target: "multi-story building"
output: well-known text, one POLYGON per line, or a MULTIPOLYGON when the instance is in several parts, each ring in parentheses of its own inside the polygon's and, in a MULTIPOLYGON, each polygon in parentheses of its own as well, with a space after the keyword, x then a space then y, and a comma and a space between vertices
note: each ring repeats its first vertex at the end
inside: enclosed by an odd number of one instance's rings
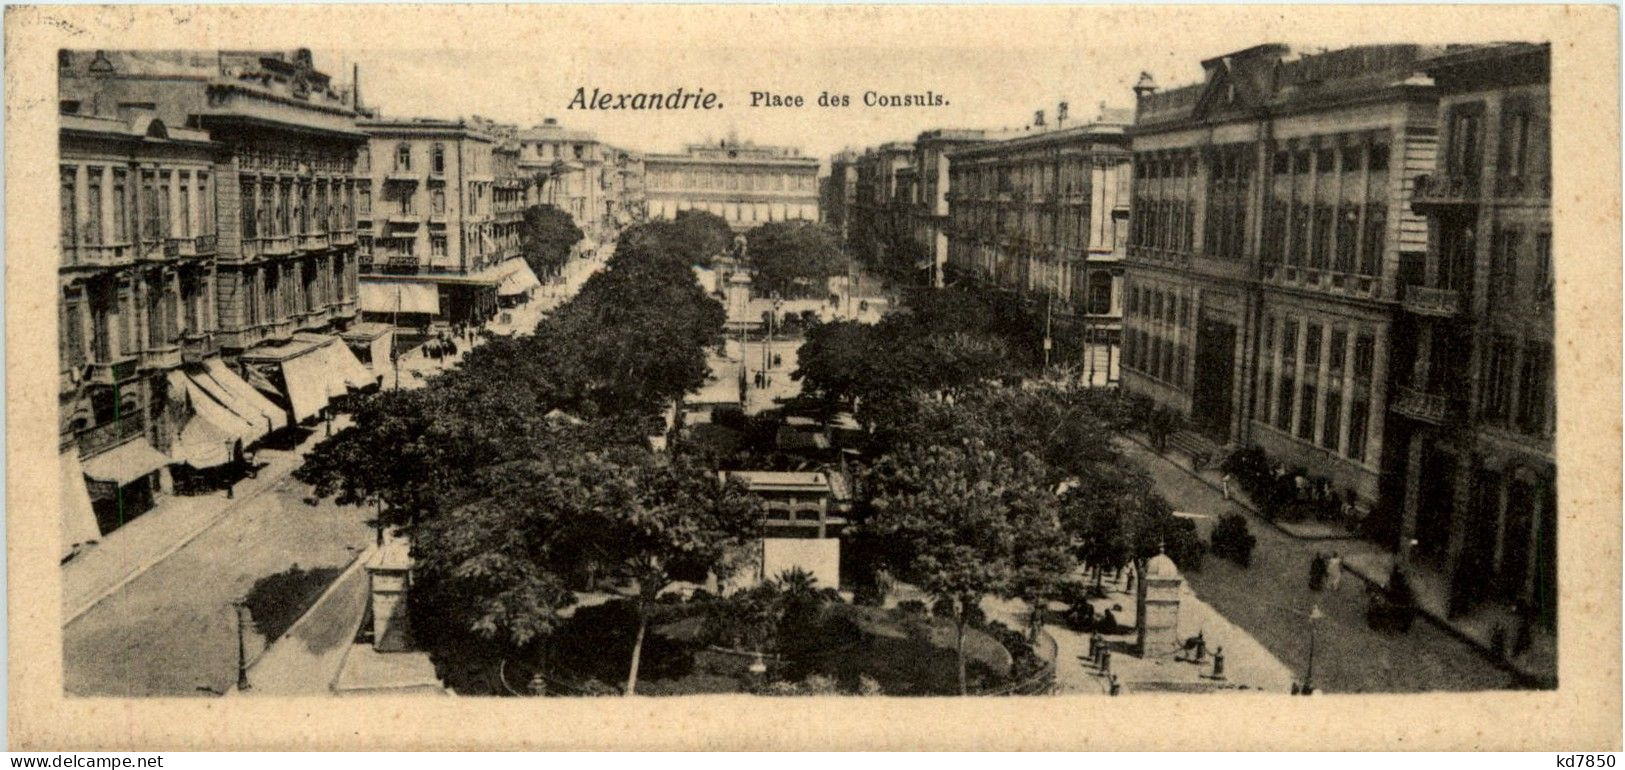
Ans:
POLYGON ((648 154, 644 156, 645 180, 649 217, 672 219, 681 210, 698 209, 722 216, 735 230, 745 230, 763 223, 795 220, 818 221, 817 159, 804 156, 794 148, 761 146, 731 138, 716 144, 688 145, 682 154, 648 154))
POLYGON ((912 169, 913 146, 906 142, 890 142, 867 150, 858 158, 849 224, 849 241, 855 256, 872 265, 880 266, 914 262, 913 243, 907 224, 908 205, 899 192, 899 176, 908 182, 905 169, 912 169))
POLYGON ((986 132, 979 130, 936 129, 920 133, 913 144, 914 156, 912 163, 914 169, 916 189, 913 199, 910 234, 918 249, 930 260, 932 286, 942 287, 949 250, 949 193, 951 174, 950 151, 986 141, 986 132))
POLYGON ((1385 454, 1394 311, 1400 297, 1400 268, 1426 251, 1426 224, 1408 207, 1411 178, 1432 169, 1436 141, 1434 88, 1415 68, 1430 51, 1414 45, 1359 47, 1293 58, 1284 45, 1265 45, 1206 60, 1206 82, 1157 94, 1146 76, 1136 88, 1134 223, 1129 250, 1128 342, 1124 352, 1124 386, 1188 413, 1194 426, 1217 441, 1256 444, 1289 466, 1301 466, 1368 504, 1376 499, 1385 454))
POLYGON ((1122 264, 1128 233, 1129 141, 1122 115, 1103 114, 1103 120, 1069 127, 1045 128, 1039 119, 1034 130, 1013 137, 961 146, 947 151, 950 219, 947 261, 951 271, 976 275, 1000 287, 1054 298, 1053 314, 1085 325, 1094 340, 1114 340, 1121 324, 1122 264))
POLYGON ((592 132, 564 128, 554 118, 547 118, 539 125, 520 130, 517 135, 521 150, 519 161, 521 170, 540 181, 531 202, 553 205, 570 214, 584 235, 580 248, 586 255, 596 254, 600 247, 612 243, 616 234, 604 226, 604 191, 603 146, 592 132))
POLYGON ((512 152, 498 152, 504 140, 465 120, 363 119, 358 126, 370 136, 369 147, 362 152, 360 202, 362 276, 360 280, 362 310, 370 318, 410 326, 429 322, 480 323, 496 314, 499 284, 512 273, 526 269, 512 243, 517 238, 516 193, 509 177, 499 186, 497 160, 505 157, 511 166, 502 173, 517 175, 517 162, 512 152), (502 199, 504 211, 498 215, 498 199, 502 199))
POLYGON ((820 190, 819 210, 822 222, 831 226, 837 231, 843 244, 848 244, 851 212, 855 204, 858 154, 851 150, 845 150, 831 157, 831 174, 819 180, 820 190))
POLYGON ((1451 611, 1463 611, 1486 599, 1526 602, 1549 627, 1556 621, 1556 507, 1553 438, 1555 411, 1548 45, 1511 44, 1456 49, 1420 65, 1437 87, 1440 137, 1434 172, 1412 177, 1410 206, 1426 219, 1426 252, 1403 253, 1397 271, 1401 299, 1389 368, 1395 388, 1384 478, 1393 480, 1387 496, 1402 503, 1400 544, 1415 543, 1410 557, 1431 563, 1452 579, 1451 611))
POLYGON ((603 145, 604 161, 601 173, 604 192, 603 205, 603 226, 607 235, 612 239, 627 227, 648 219, 648 204, 645 180, 646 174, 642 155, 635 151, 603 145))
POLYGON ((185 476, 224 464, 267 432, 324 411, 330 395, 374 382, 334 333, 349 324, 356 312, 353 163, 365 136, 355 131, 350 95, 336 88, 303 49, 292 52, 62 51, 58 59, 62 119, 63 433, 92 483, 89 491, 104 531, 142 509, 168 485, 167 464, 185 476))

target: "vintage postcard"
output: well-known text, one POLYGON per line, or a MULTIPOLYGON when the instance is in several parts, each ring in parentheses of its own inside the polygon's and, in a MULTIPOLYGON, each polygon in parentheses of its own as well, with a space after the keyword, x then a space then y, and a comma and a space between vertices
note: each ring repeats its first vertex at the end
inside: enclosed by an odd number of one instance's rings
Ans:
POLYGON ((1617 9, 1603 6, 282 6, 13 7, 5 14, 10 733, 14 748, 493 749, 1620 749, 1620 209, 1617 9))

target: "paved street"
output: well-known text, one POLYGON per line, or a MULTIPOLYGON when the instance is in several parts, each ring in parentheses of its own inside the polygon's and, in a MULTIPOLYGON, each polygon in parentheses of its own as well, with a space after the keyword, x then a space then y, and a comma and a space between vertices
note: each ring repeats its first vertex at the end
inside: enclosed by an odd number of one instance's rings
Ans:
MULTIPOLYGON (((340 570, 374 539, 364 510, 322 502, 312 507, 304 502, 309 487, 286 477, 266 491, 245 500, 217 524, 64 627, 64 672, 66 692, 79 695, 195 695, 225 692, 236 680, 236 643, 233 601, 245 595, 258 580, 298 567, 307 570, 340 570)), ((252 659, 264 646, 264 639, 251 631, 247 653, 252 659)))
POLYGON ((1374 631, 1366 625, 1364 583, 1347 573, 1338 592, 1311 592, 1307 586, 1309 563, 1317 549, 1348 551, 1373 547, 1354 540, 1332 541, 1294 539, 1223 499, 1221 494, 1138 444, 1120 440, 1123 450, 1152 474, 1160 491, 1177 510, 1216 515, 1232 510, 1249 516, 1258 544, 1250 567, 1242 568, 1229 561, 1209 555, 1201 571, 1185 573, 1193 589, 1224 616, 1254 636, 1301 679, 1307 671, 1310 647, 1307 614, 1317 602, 1324 615, 1315 634, 1314 683, 1326 692, 1398 692, 1499 689, 1514 687, 1514 678, 1485 659, 1476 649, 1421 618, 1408 633, 1391 634, 1374 631))

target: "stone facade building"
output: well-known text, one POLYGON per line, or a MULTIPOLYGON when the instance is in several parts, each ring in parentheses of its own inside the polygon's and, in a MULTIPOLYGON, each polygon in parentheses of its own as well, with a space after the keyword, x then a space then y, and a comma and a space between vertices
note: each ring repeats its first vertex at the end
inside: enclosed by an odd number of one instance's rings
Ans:
POLYGON ((74 443, 86 474, 103 532, 141 510, 151 495, 167 488, 171 467, 180 480, 223 465, 272 430, 323 413, 331 396, 376 383, 337 336, 357 315, 354 162, 367 137, 357 131, 351 96, 314 67, 308 50, 290 51, 63 51, 59 56, 59 96, 62 115, 62 395, 64 444, 74 443))
POLYGON ((513 154, 498 152, 504 140, 465 120, 375 118, 361 121, 358 126, 370 137, 369 147, 361 153, 360 174, 367 175, 360 192, 362 310, 371 319, 411 326, 429 322, 480 323, 496 313, 499 284, 524 263, 509 261, 518 255, 518 226, 513 213, 517 201, 511 184, 497 185, 499 156, 514 162, 513 154), (502 215, 497 212, 499 197, 505 204, 502 215))
POLYGON ((1427 219, 1426 254, 1398 265, 1404 289, 1391 365, 1395 387, 1390 455, 1391 498, 1403 501, 1401 544, 1416 543, 1412 557, 1432 563, 1452 578, 1451 610, 1462 611, 1485 599, 1527 603, 1549 627, 1556 622, 1555 404, 1550 146, 1549 45, 1515 44, 1456 50, 1422 64, 1438 91, 1439 150, 1434 172, 1413 179, 1411 207, 1427 219))
POLYGON ((838 231, 842 244, 848 243, 850 216, 855 204, 858 154, 849 149, 832 156, 830 174, 820 179, 820 199, 819 210, 821 221, 838 231))
POLYGON ((1282 45, 1265 45, 1206 60, 1206 82, 1160 93, 1142 76, 1133 135, 1134 181, 1123 385, 1189 415, 1192 426, 1218 443, 1259 446, 1286 467, 1302 467, 1357 503, 1367 532, 1399 550, 1402 558, 1437 571, 1453 585, 1452 612, 1487 598, 1525 599, 1542 608, 1554 607, 1553 558, 1551 276, 1545 49, 1534 46, 1471 47, 1365 46, 1295 57, 1282 45))
POLYGON ((907 198, 907 178, 900 186, 899 179, 911 173, 914 147, 908 142, 890 142, 867 150, 857 159, 852 204, 849 222, 849 244, 856 257, 871 264, 882 265, 898 260, 912 260, 913 243, 908 225, 911 203, 907 198))
POLYGON ((913 144, 914 154, 912 162, 916 186, 912 201, 913 210, 909 220, 911 238, 922 255, 929 260, 931 268, 931 285, 939 288, 943 285, 949 250, 949 193, 951 182, 951 163, 948 152, 986 141, 986 132, 978 130, 935 129, 918 134, 913 144))
POLYGON ((1408 206, 1410 178, 1432 169, 1435 143, 1433 87, 1414 67, 1429 52, 1417 46, 1374 46, 1290 59, 1284 46, 1266 45, 1207 60, 1207 82, 1157 94, 1143 77, 1134 132, 1135 169, 1133 229, 1129 250, 1128 338, 1124 354, 1124 385, 1187 413, 1195 427, 1220 443, 1257 444, 1289 465, 1301 465, 1369 502, 1377 497, 1389 401, 1388 368, 1400 262, 1426 251, 1426 225, 1408 206))
POLYGON ((1109 121, 1031 132, 1019 136, 970 145, 947 152, 950 220, 947 261, 950 272, 979 276, 999 287, 1054 297, 1057 316, 1072 316, 1096 331, 1096 339, 1115 338, 1120 327, 1122 262, 1128 234, 1129 139, 1119 115, 1104 115, 1109 121))
POLYGON ((688 145, 682 154, 648 154, 643 157, 649 217, 671 219, 681 210, 698 209, 721 216, 736 230, 746 230, 764 223, 796 220, 819 221, 818 161, 788 147, 760 146, 730 138, 715 145, 706 144, 688 145))

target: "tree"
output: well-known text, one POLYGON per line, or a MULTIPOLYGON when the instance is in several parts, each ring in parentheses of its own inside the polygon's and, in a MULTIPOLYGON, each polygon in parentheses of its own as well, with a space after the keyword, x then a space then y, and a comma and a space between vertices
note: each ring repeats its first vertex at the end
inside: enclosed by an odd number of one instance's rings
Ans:
POLYGON ((696 209, 688 209, 678 212, 671 224, 674 229, 674 242, 679 250, 689 255, 693 265, 709 266, 715 257, 727 251, 733 244, 734 232, 725 219, 712 213, 696 209))
POLYGON ((638 625, 624 693, 635 694, 642 648, 650 612, 659 593, 677 579, 702 579, 709 573, 724 577, 732 568, 740 546, 759 533, 761 514, 760 501, 735 480, 720 484, 711 472, 683 457, 651 458, 645 462, 605 467, 576 522, 572 546, 578 553, 589 554, 612 574, 637 584, 638 625))
POLYGON ((848 404, 865 389, 865 374, 870 361, 879 357, 873 346, 873 326, 850 321, 815 324, 805 334, 804 341, 798 351, 797 369, 791 373, 792 379, 802 381, 807 392, 818 395, 827 418, 837 404, 848 404))
POLYGON ((1041 569, 1041 561, 1018 556, 1018 550, 1036 538, 1050 540, 1061 538, 1051 495, 1044 487, 1040 462, 1029 454, 1005 456, 975 441, 963 446, 906 446, 880 459, 865 477, 870 492, 870 515, 862 526, 882 541, 892 567, 947 608, 956 626, 956 653, 961 694, 969 694, 964 651, 965 626, 987 594, 1011 595, 1017 572, 1023 568, 1041 569))
POLYGON ((539 275, 554 276, 568 261, 572 250, 585 236, 570 214, 550 204, 541 204, 525 208, 521 230, 521 252, 530 267, 539 275))
POLYGON ((820 297, 827 293, 827 278, 845 271, 845 257, 840 247, 838 234, 826 225, 803 221, 765 223, 747 232, 747 260, 754 273, 753 285, 760 294, 776 293, 787 298, 820 297))

